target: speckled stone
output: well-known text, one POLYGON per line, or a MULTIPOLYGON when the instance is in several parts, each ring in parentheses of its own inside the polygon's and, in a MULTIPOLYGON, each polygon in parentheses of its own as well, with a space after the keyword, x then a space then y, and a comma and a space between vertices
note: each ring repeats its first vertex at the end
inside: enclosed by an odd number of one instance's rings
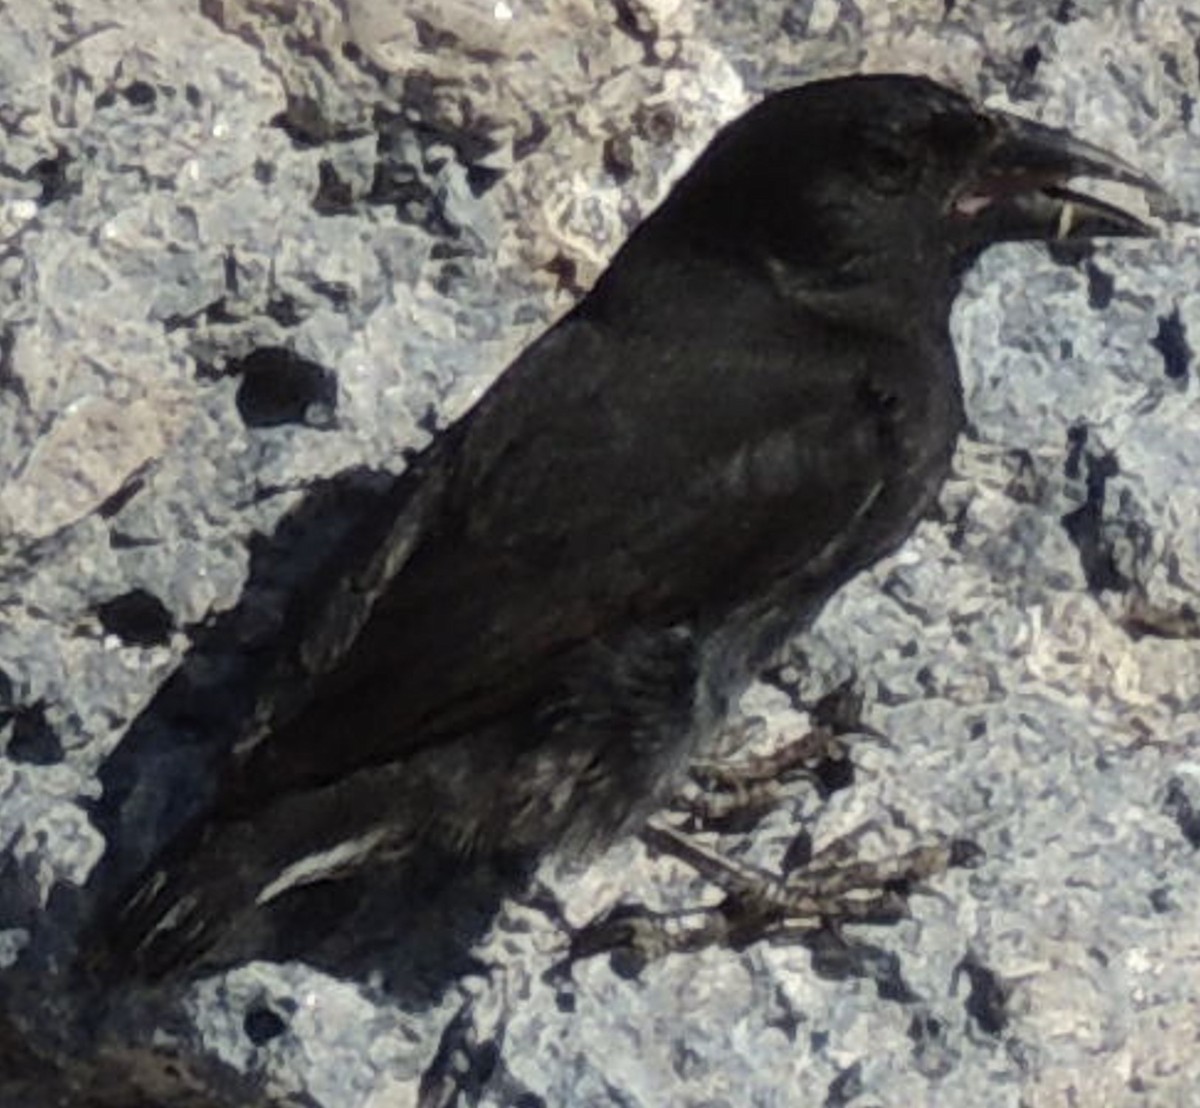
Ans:
MULTIPOLYGON (((1143 632, 1129 612, 1180 613, 1200 592, 1200 412, 1189 344, 1200 327, 1197 3, 825 0, 432 1, 306 0, 293 4, 17 0, 0 8, 0 113, 5 125, 0 220, 0 853, 0 1101, 79 1104, 405 1106, 455 1072, 482 1105, 911 1106, 1186 1105, 1200 1086, 1200 949, 1193 906, 1200 900, 1200 643, 1143 632), (802 788, 741 849, 772 866, 802 824, 821 842, 869 824, 864 850, 886 854, 937 832, 976 839, 988 854, 982 867, 945 876, 898 927, 847 930, 874 948, 866 975, 840 976, 804 946, 672 955, 629 980, 602 959, 578 965, 568 985, 546 974, 566 950, 563 926, 529 905, 507 903, 476 953, 490 974, 465 977, 420 1012, 400 1007, 373 981, 342 983, 301 965, 249 965, 174 996, 114 993, 104 1013, 80 1008, 61 971, 85 902, 75 892, 104 852, 100 768, 184 664, 211 716, 166 716, 140 741, 121 833, 133 854, 151 849, 172 813, 204 799, 203 737, 248 697, 246 656, 272 640, 301 569, 262 578, 266 538, 324 481, 354 467, 389 472, 476 399, 513 356, 577 296, 715 130, 766 90, 836 73, 889 68, 931 73, 990 103, 1064 126, 1130 158, 1169 187, 1162 238, 1056 259, 1033 245, 991 250, 968 278, 953 320, 972 425, 941 507, 900 552, 848 586, 742 707, 762 738, 804 728, 796 710, 853 673, 866 690, 867 720, 890 740, 856 746, 857 783, 822 803, 802 788), (247 419, 246 376, 261 351, 285 351, 322 369, 333 393, 317 396, 277 358, 269 361, 292 391, 286 418, 247 419), (138 589, 161 602, 167 631, 148 645, 104 627, 104 604, 138 589), (13 729, 34 710, 57 760, 21 761, 13 729), (278 1036, 250 1035, 247 1014, 268 1008, 284 1025, 278 1036), (57 1075, 26 1069, 28 1045, 58 1062, 57 1075)), ((622 901, 681 908, 716 896, 696 875, 627 841, 588 867, 547 862, 539 876, 573 926, 622 901)))

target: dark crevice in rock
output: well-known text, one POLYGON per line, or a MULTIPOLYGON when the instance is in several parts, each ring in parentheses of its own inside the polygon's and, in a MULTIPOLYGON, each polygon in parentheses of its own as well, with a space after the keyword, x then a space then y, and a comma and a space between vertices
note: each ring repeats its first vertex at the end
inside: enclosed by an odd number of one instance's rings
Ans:
POLYGON ((236 398, 237 410, 248 427, 265 427, 301 423, 328 425, 330 416, 337 406, 337 378, 332 371, 283 347, 259 347, 244 357, 229 361, 226 374, 240 377, 236 398))
POLYGON ((223 296, 189 313, 172 313, 162 318, 163 329, 168 333, 186 329, 195 329, 201 321, 208 323, 233 323, 237 319, 228 310, 226 298, 223 296))
POLYGON ((368 133, 363 127, 353 127, 329 118, 322 102, 308 96, 289 92, 285 109, 270 120, 271 125, 283 131, 297 149, 310 149, 330 144, 348 142, 362 137, 368 133))
POLYGON ((1177 305, 1169 315, 1159 317, 1158 330, 1152 341, 1153 346, 1163 358, 1164 370, 1167 377, 1174 380, 1180 380, 1186 377, 1193 357, 1193 351, 1187 339, 1185 326, 1181 318, 1177 305))
POLYGON ((371 187, 366 199, 369 204, 392 207, 401 221, 419 227, 437 238, 457 238, 461 229, 448 216, 445 209, 445 200, 419 150, 411 141, 411 129, 403 118, 380 110, 378 157, 371 187))
POLYGON ((285 293, 279 293, 269 300, 265 308, 265 314, 282 327, 293 328, 302 323, 305 317, 299 309, 298 303, 294 297, 285 293))
MULTIPOLYGON (((1117 535, 1113 526, 1104 518, 1107 482, 1119 473, 1118 461, 1113 453, 1094 454, 1085 451, 1086 433, 1072 429, 1066 469, 1069 477, 1079 473, 1079 452, 1083 451, 1086 493, 1084 503, 1061 517, 1061 522, 1079 553, 1081 566, 1090 592, 1097 594, 1106 591, 1124 592, 1129 590, 1133 582, 1120 565, 1116 550, 1117 535)), ((1124 525, 1126 538, 1137 543, 1141 538, 1132 532, 1137 526, 1132 520, 1124 525)))
POLYGON ((350 286, 343 282, 335 282, 313 279, 308 284, 312 291, 327 301, 336 312, 344 313, 349 306, 353 295, 350 286))
POLYGON ((855 1062, 841 1070, 829 1084, 824 1102, 824 1108, 844 1108, 861 1095, 865 1090, 862 1074, 862 1062, 855 1062))
POLYGON ((503 178, 505 172, 501 170, 481 165, 476 164, 466 167, 466 179, 473 196, 478 197, 482 196, 503 178))
POLYGON ((15 396, 23 408, 28 409, 31 405, 31 398, 23 380, 14 369, 13 354, 16 343, 16 327, 11 323, 5 323, 0 329, 0 391, 6 391, 15 396))
POLYGON ((612 5, 615 11, 617 28, 643 48, 645 63, 652 65, 657 63, 656 45, 659 37, 659 30, 650 12, 637 0, 612 0, 612 5))
POLYGON ((515 161, 520 161, 535 152, 544 142, 550 133, 550 127, 542 116, 532 110, 529 115, 530 127, 528 133, 516 136, 513 140, 512 147, 512 154, 515 161))
POLYGON ((124 480, 120 487, 102 502, 97 509, 97 513, 101 518, 110 519, 114 517, 144 488, 146 483, 148 466, 142 466, 124 480))
MULTIPOLYGON (((448 213, 446 203, 447 192, 443 178, 448 152, 465 171, 467 186, 475 197, 489 191, 503 175, 503 171, 485 163, 499 148, 496 121, 477 112, 468 100, 460 99, 455 106, 459 117, 448 122, 444 105, 445 83, 424 72, 407 75, 399 112, 377 106, 374 121, 378 139, 375 171, 367 202, 394 207, 399 220, 422 228, 437 238, 462 240, 467 233, 448 213)), ((469 247, 470 252, 480 252, 481 248, 469 247)))
POLYGON ((1081 475, 1084 456, 1089 434, 1087 424, 1080 423, 1072 426, 1067 430, 1068 451, 1064 466, 1064 475, 1071 480, 1077 480, 1081 475))
POLYGON ((1174 899, 1170 887, 1163 885, 1151 890, 1148 898, 1155 914, 1164 914, 1178 910, 1179 906, 1174 899))
MULTIPOLYGON (((444 1091, 451 1082, 454 1090, 452 1102, 458 1102, 460 1093, 470 1102, 478 1102, 496 1071, 500 1058, 500 1043, 493 1039, 480 1039, 474 1023, 472 1010, 469 1003, 447 1023, 436 1054, 422 1075, 420 1085, 420 1103, 432 1103, 434 1092, 444 1091)), ((439 1095, 436 1103, 451 1103, 439 1095)))
POLYGON ((919 1009, 910 1022, 907 1032, 908 1037, 913 1044, 913 1060, 918 1072, 931 1078, 944 1077, 953 1065, 952 1054, 945 1023, 930 1011, 919 1009))
POLYGON ((287 1021, 268 1004, 261 1003, 251 1006, 245 1013, 243 1019, 243 1029, 246 1035, 255 1046, 262 1046, 283 1034, 287 1029, 287 1021))
POLYGON ((623 184, 633 176, 635 169, 631 142, 626 134, 609 136, 602 147, 602 163, 606 173, 618 184, 623 184))
POLYGON ((453 49, 459 45, 460 41, 459 37, 453 33, 432 23, 427 19, 416 17, 414 21, 419 46, 425 51, 435 53, 444 49, 453 49))
POLYGON ((1022 52, 1015 71, 1005 81, 1011 97, 1014 101, 1033 98, 1037 92, 1037 72, 1045 56, 1041 47, 1035 43, 1029 46, 1022 52))
POLYGON ((32 765, 54 765, 63 761, 64 753, 60 738, 46 718, 44 703, 40 701, 31 705, 19 707, 12 714, 12 728, 6 749, 7 756, 14 761, 32 765))
POLYGON ((574 259, 560 252, 548 261, 542 268, 556 279, 556 289, 560 292, 565 292, 577 299, 582 298, 587 290, 578 279, 578 268, 574 259))
POLYGON ((964 1004, 967 1014, 979 1029, 991 1036, 997 1036, 1003 1032, 1010 1020, 1006 1007, 1012 989, 1002 978, 972 954, 968 954, 957 966, 955 973, 965 975, 969 983, 969 989, 964 1004))
POLYGON ((865 941, 851 940, 829 929, 822 929, 803 939, 803 945, 809 949, 814 973, 827 980, 840 981, 856 978, 862 978, 874 981, 878 997, 907 1005, 920 999, 904 979, 899 958, 895 953, 865 941))
POLYGON ((124 644, 134 646, 166 645, 175 626, 174 617, 158 597, 144 589, 137 588, 98 604, 96 614, 105 632, 117 636, 124 644))
POLYGON ((35 182, 42 188, 38 200, 39 206, 44 207, 80 193, 82 189, 81 172, 76 157, 62 146, 57 146, 55 155, 38 161, 30 169, 26 178, 35 182))
POLYGON ((158 93, 154 86, 144 81, 138 80, 133 82, 121 90, 121 94, 130 105, 141 107, 151 107, 156 103, 158 93))
POLYGON ((325 159, 319 163, 318 172, 319 176, 317 189, 312 202, 315 211, 323 215, 346 214, 354 209, 354 197, 352 187, 338 173, 332 161, 325 159))
POLYGON ((97 109, 101 110, 114 106, 119 97, 134 107, 153 109, 157 101, 158 91, 154 85, 142 80, 136 80, 121 88, 107 88, 95 97, 94 104, 97 109))
POLYGON ((1114 294, 1115 282, 1114 278, 1089 260, 1084 268, 1088 282, 1088 298, 1089 306, 1097 310, 1102 310, 1108 307, 1112 300, 1114 294))
POLYGON ((1183 778, 1177 776, 1170 779, 1163 804, 1163 809, 1175 822, 1186 840, 1193 848, 1200 849, 1200 813, 1189 792, 1187 784, 1183 778))

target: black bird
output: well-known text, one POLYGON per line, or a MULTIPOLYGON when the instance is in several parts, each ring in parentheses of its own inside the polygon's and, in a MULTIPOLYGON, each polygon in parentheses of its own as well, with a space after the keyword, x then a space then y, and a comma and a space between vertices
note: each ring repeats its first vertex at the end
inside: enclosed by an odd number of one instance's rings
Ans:
POLYGON ((334 881, 376 864, 403 866, 428 846, 456 855, 591 848, 635 827, 676 788, 690 759, 718 729, 731 703, 787 637, 810 623, 836 589, 903 541, 939 493, 965 416, 948 315, 964 268, 990 243, 1151 233, 1133 214, 1069 190, 1068 179, 1081 175, 1150 188, 1151 182, 1121 160, 1068 134, 974 105, 958 93, 918 76, 880 75, 831 79, 776 93, 722 130, 657 210, 636 229, 585 299, 517 358, 476 406, 419 457, 408 477, 408 498, 381 558, 371 611, 344 650, 333 650, 306 703, 235 754, 221 800, 180 835, 106 920, 106 959, 148 979, 204 965, 225 934, 312 882, 334 881))

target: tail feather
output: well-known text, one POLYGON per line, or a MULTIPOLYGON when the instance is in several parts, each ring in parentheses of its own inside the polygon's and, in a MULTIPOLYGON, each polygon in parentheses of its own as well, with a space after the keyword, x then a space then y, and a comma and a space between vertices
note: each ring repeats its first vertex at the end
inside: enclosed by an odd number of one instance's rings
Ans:
POLYGON ((84 944, 83 963, 89 975, 105 983, 132 978, 153 984, 205 968, 206 956, 218 946, 223 934, 237 927, 250 889, 249 874, 243 866, 229 864, 226 851, 237 848, 227 828, 207 829, 182 835, 152 867, 116 898, 101 914, 84 944))
POLYGON ((386 769, 373 771, 370 779, 355 779, 278 798, 252 815, 217 813, 200 818, 178 835, 154 863, 101 912, 84 946, 84 965, 92 975, 109 981, 127 978, 155 982, 237 962, 265 943, 276 902, 314 884, 342 881, 382 853, 396 859, 414 837, 409 821, 397 822, 396 784, 386 769))

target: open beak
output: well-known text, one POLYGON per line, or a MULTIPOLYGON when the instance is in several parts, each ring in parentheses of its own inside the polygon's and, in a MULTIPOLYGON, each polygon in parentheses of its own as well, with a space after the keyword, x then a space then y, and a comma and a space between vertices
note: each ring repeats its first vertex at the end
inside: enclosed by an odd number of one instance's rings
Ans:
POLYGON ((1071 240, 1115 236, 1153 236, 1155 230, 1140 218, 1108 202, 1073 191, 1067 183, 1077 177, 1113 181, 1153 193, 1162 193, 1161 187, 1122 159, 1069 134, 998 111, 988 115, 996 130, 981 159, 951 199, 951 214, 969 240, 976 243, 1022 240, 1071 240))

